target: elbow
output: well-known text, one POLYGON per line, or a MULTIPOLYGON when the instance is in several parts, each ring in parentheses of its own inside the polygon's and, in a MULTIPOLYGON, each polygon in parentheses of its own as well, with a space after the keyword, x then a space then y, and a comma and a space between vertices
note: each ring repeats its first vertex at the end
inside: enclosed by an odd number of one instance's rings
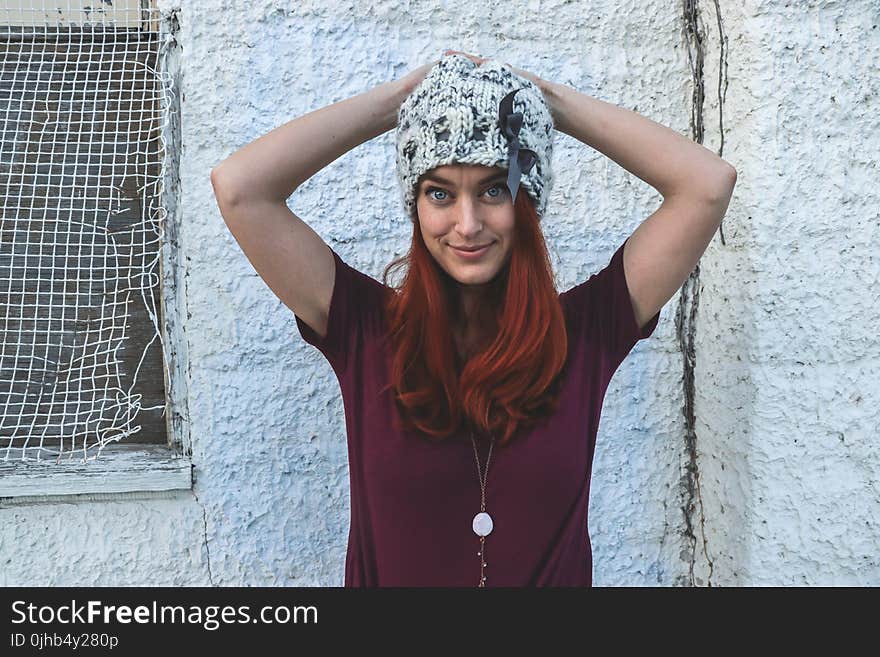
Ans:
POLYGON ((708 191, 710 200, 714 202, 722 202, 726 204, 731 198, 737 179, 737 173, 734 167, 723 161, 722 167, 722 171, 716 178, 714 184, 710 185, 708 191))
POLYGON ((685 179, 680 181, 677 185, 673 186, 672 191, 666 193, 660 192, 665 199, 673 196, 690 198, 703 202, 715 204, 719 202, 727 203, 732 195, 737 177, 736 169, 720 158, 716 158, 717 161, 711 164, 698 173, 693 172, 685 179))
POLYGON ((221 165, 217 165, 210 171, 210 180, 214 193, 219 205, 230 205, 234 200, 234 196, 233 187, 229 180, 227 175, 221 170, 221 165))
POLYGON ((221 184, 221 178, 225 175, 221 173, 221 164, 219 164, 210 170, 210 180, 213 187, 216 193, 221 184))
POLYGON ((210 178, 214 193, 219 205, 231 206, 246 202, 269 200, 278 200, 284 204, 289 195, 285 196, 273 196, 251 178, 221 163, 211 169, 210 178))
POLYGON ((737 172, 735 168, 730 164, 725 162, 726 167, 727 171, 726 172, 728 181, 731 188, 734 187, 737 179, 737 172))
POLYGON ((723 182, 722 186, 725 186, 731 189, 735 186, 737 178, 737 171, 733 166, 724 160, 721 160, 722 168, 721 179, 723 182))

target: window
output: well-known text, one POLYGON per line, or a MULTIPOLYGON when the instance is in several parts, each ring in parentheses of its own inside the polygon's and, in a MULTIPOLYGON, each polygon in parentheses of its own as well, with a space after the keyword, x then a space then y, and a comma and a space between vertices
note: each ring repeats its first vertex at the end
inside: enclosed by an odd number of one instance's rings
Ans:
POLYGON ((179 381, 177 289, 178 269, 174 221, 175 141, 179 125, 175 91, 175 14, 161 16, 148 0, 128 0, 105 3, 70 0, 60 3, 20 0, 0 8, 0 192, 0 497, 189 488, 191 480, 185 424, 185 400, 175 383, 179 381))

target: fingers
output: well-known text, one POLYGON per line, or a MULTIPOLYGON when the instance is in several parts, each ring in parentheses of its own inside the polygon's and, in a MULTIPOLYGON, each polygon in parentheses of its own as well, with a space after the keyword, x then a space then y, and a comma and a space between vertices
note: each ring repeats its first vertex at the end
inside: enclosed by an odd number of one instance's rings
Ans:
POLYGON ((482 58, 475 55, 473 55, 459 51, 451 50, 446 50, 443 55, 454 54, 460 54, 470 59, 479 65, 486 61, 486 58, 482 58))

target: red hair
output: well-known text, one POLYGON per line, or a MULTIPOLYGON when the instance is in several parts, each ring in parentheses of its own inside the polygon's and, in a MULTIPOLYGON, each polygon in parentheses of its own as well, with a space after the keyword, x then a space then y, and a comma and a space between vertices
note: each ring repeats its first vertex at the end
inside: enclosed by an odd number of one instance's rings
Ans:
POLYGON ((493 314, 490 337, 467 362, 460 364, 450 331, 459 310, 458 283, 443 270, 429 252, 421 236, 417 216, 413 216, 413 235, 410 253, 394 260, 384 269, 383 280, 387 286, 391 270, 409 264, 403 283, 389 295, 384 307, 393 357, 389 384, 382 391, 393 388, 394 399, 404 424, 394 421, 398 429, 417 429, 433 439, 442 439, 468 429, 494 436, 500 445, 507 444, 519 426, 531 426, 558 409, 560 376, 565 363, 568 344, 564 317, 553 280, 552 267, 533 201, 521 188, 514 205, 515 223, 510 258, 487 287, 487 303, 493 314))

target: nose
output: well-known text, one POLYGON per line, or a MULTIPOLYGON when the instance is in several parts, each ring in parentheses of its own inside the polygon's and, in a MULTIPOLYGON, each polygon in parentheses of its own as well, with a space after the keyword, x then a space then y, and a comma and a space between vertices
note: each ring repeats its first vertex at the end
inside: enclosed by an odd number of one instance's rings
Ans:
POLYGON ((474 202, 472 199, 464 198, 461 204, 461 208, 456 228, 465 240, 474 242, 474 238, 481 232, 483 225, 474 202))

